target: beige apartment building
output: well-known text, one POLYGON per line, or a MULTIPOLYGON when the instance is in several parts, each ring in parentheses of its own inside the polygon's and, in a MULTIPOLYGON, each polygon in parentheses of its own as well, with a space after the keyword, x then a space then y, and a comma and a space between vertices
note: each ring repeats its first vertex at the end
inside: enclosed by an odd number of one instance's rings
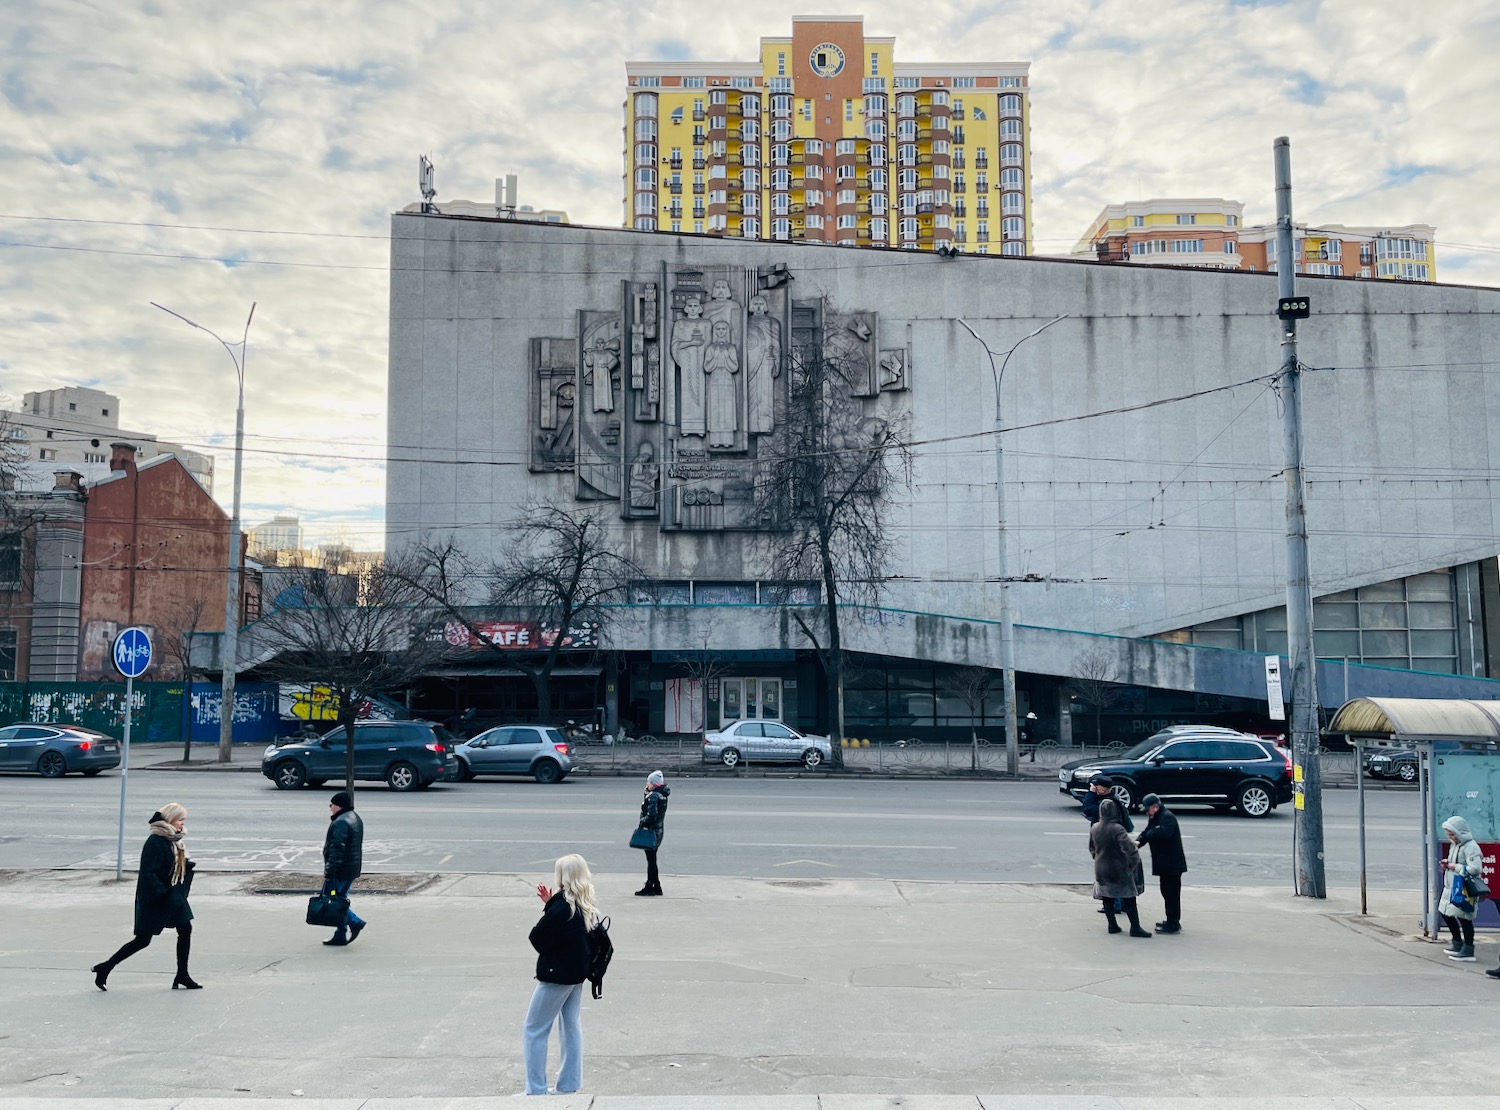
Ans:
POLYGON ((635 229, 743 238, 1014 255, 1031 254, 1029 62, 898 62, 894 37, 866 36, 861 16, 795 16, 790 36, 762 38, 758 60, 738 62, 628 62, 624 118, 624 225, 635 229))
MULTIPOLYGON (((1275 224, 1243 225, 1243 203, 1219 198, 1166 198, 1109 205, 1102 209, 1074 248, 1073 257, 1095 260, 1276 273, 1278 265, 1275 224)), ((1294 228, 1294 264, 1298 273, 1322 275, 1436 281, 1435 228, 1427 223, 1388 227, 1296 224, 1294 228)))

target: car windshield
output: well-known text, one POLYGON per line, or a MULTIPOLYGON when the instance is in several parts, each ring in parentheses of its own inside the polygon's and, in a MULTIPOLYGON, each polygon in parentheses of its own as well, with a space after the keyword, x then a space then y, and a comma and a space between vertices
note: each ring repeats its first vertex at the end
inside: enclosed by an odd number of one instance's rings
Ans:
POLYGON ((1138 760, 1143 758, 1152 751, 1159 747, 1169 738, 1169 734, 1158 733, 1139 743, 1122 754, 1119 759, 1138 760))
POLYGON ((560 731, 555 728, 545 728, 543 730, 547 743, 558 744, 565 744, 567 741, 560 731))

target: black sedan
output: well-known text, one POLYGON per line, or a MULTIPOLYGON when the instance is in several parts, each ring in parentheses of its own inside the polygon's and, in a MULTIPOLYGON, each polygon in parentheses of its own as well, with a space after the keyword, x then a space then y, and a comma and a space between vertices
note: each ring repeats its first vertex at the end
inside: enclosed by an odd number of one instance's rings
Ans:
POLYGON ((74 725, 23 723, 0 728, 0 772, 34 772, 46 777, 57 778, 72 772, 79 772, 91 777, 121 764, 120 744, 115 738, 93 729, 74 725))
POLYGON ((1060 792, 1081 798, 1092 775, 1103 773, 1114 781, 1113 796, 1129 809, 1138 808, 1140 800, 1146 793, 1155 793, 1167 804, 1208 805, 1218 809, 1237 808, 1244 817, 1265 817, 1279 805, 1293 800, 1293 778, 1290 758, 1272 742, 1243 734, 1184 734, 1156 735, 1118 755, 1072 761, 1060 769, 1060 792))

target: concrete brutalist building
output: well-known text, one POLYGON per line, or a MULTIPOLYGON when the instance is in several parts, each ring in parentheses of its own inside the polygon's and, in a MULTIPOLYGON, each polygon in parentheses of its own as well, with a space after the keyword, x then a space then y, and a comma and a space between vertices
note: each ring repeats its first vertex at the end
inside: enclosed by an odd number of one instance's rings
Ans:
MULTIPOLYGON (((1068 740, 1081 658, 1104 659, 1133 690, 1106 724, 1121 740, 1175 719, 1265 726, 1264 654, 1285 652, 1283 433, 1274 376, 1280 364, 1275 275, 855 249, 403 213, 393 216, 387 512, 388 548, 451 536, 476 554, 499 553, 520 506, 529 500, 608 511, 622 549, 646 569, 649 588, 603 631, 604 654, 575 657, 557 709, 585 713, 596 703, 651 732, 691 731, 744 716, 778 717, 811 729, 830 724, 814 653, 770 595, 767 534, 755 506, 757 463, 782 437, 792 352, 812 345, 863 368, 852 394, 851 445, 870 421, 907 420, 915 465, 890 519, 897 550, 881 605, 851 612, 845 635, 857 656, 846 694, 847 732, 856 736, 968 734, 969 715, 944 688, 951 665, 998 666, 997 519, 992 364, 961 318, 1000 356, 1045 322, 1065 318, 1014 349, 1003 378, 1005 494, 1022 713, 1035 712, 1034 736, 1068 740), (707 654, 727 669, 704 683, 684 664, 707 654)), ((1499 533, 1489 456, 1500 425, 1500 290, 1302 277, 1315 316, 1301 326, 1311 551, 1322 702, 1370 693, 1493 698, 1500 651, 1499 533)), ((527 711, 525 679, 500 673, 484 655, 444 687, 497 716, 527 711)), ((999 705, 986 706, 983 731, 995 736, 999 705)))

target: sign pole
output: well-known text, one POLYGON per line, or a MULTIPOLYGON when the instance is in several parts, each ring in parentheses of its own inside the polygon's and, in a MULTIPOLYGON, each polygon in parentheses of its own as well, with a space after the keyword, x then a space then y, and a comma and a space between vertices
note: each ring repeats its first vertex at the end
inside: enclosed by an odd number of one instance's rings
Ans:
POLYGON ((133 677, 126 676, 126 703, 122 750, 120 798, 117 843, 117 857, 116 880, 120 881, 123 876, 123 848, 131 733, 131 726, 133 714, 133 677))
POLYGON ((133 681, 148 669, 152 660, 152 646, 148 632, 144 628, 133 626, 121 631, 113 642, 114 667, 126 678, 126 699, 123 734, 119 817, 118 822, 116 881, 123 879, 123 849, 127 794, 129 756, 133 713, 133 681))

